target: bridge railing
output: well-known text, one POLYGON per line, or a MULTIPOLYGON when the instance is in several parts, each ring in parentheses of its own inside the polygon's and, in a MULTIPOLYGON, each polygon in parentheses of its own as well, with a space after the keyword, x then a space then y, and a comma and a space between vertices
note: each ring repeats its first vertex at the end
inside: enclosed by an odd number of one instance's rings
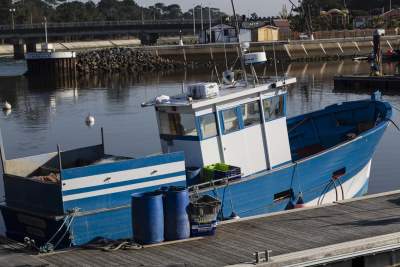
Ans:
MULTIPOLYGON (((100 21, 78 22, 70 22, 54 23, 50 22, 46 24, 48 28, 62 28, 85 27, 89 27, 108 26, 141 25, 154 25, 177 24, 193 24, 193 19, 176 19, 174 20, 133 20, 111 21, 100 21)), ((15 24, 14 29, 31 29, 44 28, 44 23, 36 23, 32 24, 15 24)), ((12 30, 12 25, 0 25, 0 30, 12 30)), ((220 21, 217 20, 213 20, 212 23, 214 25, 220 21)), ((198 24, 200 23, 200 20, 196 20, 195 23, 198 24)))

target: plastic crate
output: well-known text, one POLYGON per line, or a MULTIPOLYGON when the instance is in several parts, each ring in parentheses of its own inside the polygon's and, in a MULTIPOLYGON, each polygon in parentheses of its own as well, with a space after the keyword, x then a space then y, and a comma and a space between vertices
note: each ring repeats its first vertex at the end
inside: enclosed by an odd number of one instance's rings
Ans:
POLYGON ((220 180, 224 179, 231 180, 240 179, 241 177, 241 169, 238 167, 233 166, 222 163, 219 163, 215 164, 209 165, 203 168, 202 178, 203 182, 208 182, 216 180, 220 180))
POLYGON ((195 224, 195 223, 191 225, 191 236, 194 237, 206 236, 210 236, 214 235, 216 231, 217 221, 214 221, 210 223, 199 224, 195 224))

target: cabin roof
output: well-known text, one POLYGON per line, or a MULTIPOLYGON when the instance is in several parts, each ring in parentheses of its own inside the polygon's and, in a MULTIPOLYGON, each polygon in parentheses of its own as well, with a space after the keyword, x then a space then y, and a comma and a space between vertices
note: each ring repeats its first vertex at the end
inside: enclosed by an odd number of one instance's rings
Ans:
POLYGON ((220 24, 216 25, 212 27, 211 26, 211 30, 216 31, 214 30, 229 29, 233 29, 235 28, 231 26, 226 24, 220 24))
POLYGON ((296 83, 296 78, 288 77, 278 77, 278 79, 274 78, 270 78, 263 83, 257 86, 247 85, 244 83, 238 83, 235 87, 222 85, 220 88, 219 95, 216 97, 189 101, 185 95, 172 96, 168 102, 154 104, 157 106, 160 107, 170 107, 183 106, 188 107, 192 109, 197 109, 209 106, 216 104, 230 101, 234 101, 240 98, 252 95, 262 92, 266 92, 271 90, 277 88, 296 83))
POLYGON ((279 28, 290 28, 290 24, 288 20, 286 19, 274 19, 273 21, 275 26, 279 28))

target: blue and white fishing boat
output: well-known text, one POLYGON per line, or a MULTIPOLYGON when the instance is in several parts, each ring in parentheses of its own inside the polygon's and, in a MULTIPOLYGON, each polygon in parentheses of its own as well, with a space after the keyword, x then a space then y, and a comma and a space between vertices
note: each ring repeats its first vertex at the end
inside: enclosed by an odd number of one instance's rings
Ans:
POLYGON ((252 65, 265 61, 265 53, 250 53, 245 55, 243 62, 249 65, 252 74, 241 73, 242 78, 235 82, 236 73, 228 71, 224 75, 224 83, 201 83, 189 86, 178 96, 161 96, 143 106, 155 106, 163 154, 136 159, 107 155, 104 150, 104 136, 100 145, 68 151, 58 151, 46 154, 7 160, 2 149, 6 202, 1 208, 9 237, 19 240, 35 240, 35 244, 45 250, 75 245, 82 245, 97 237, 116 239, 132 237, 130 198, 132 193, 152 191, 163 186, 187 186, 193 195, 206 194, 219 198, 222 203, 219 219, 227 219, 233 214, 244 217, 283 210, 297 206, 314 206, 363 195, 367 192, 373 154, 392 116, 392 107, 381 100, 378 92, 369 99, 336 104, 314 112, 287 119, 286 115, 287 95, 286 87, 296 82, 296 78, 282 77, 258 77, 252 65), (236 175, 207 180, 198 178, 195 173, 205 167, 217 163, 223 163, 241 170, 236 175))

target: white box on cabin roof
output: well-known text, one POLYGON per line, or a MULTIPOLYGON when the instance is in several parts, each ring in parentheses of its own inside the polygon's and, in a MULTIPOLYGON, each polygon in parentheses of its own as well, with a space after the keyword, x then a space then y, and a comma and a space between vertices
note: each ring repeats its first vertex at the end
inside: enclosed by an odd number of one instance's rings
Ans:
POLYGON ((203 99, 218 96, 219 92, 219 87, 217 83, 196 83, 198 84, 193 84, 188 86, 187 90, 188 92, 188 96, 194 97, 192 98, 194 99, 203 99))

